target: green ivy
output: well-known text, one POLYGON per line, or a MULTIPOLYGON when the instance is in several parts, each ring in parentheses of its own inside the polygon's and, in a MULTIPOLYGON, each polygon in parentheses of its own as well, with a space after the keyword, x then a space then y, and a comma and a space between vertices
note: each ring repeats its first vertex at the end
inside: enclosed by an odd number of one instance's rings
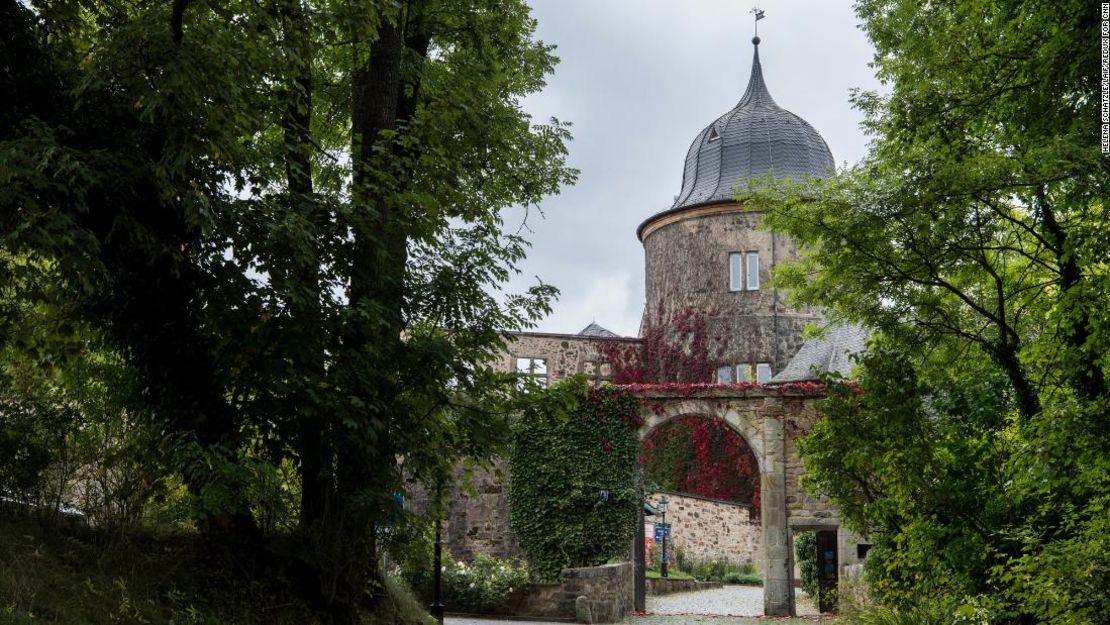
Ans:
POLYGON ((794 540, 795 556, 799 566, 801 587, 807 595, 813 598, 817 597, 818 590, 816 533, 808 530, 795 535, 794 540))
POLYGON ((637 524, 637 510, 641 503, 637 458, 640 446, 636 431, 640 424, 640 402, 626 391, 610 386, 590 389, 584 377, 574 377, 546 389, 535 388, 529 393, 514 424, 510 461, 510 513, 513 530, 528 556, 532 574, 539 580, 556 580, 562 568, 599 565, 626 553, 637 524), (609 493, 605 500, 599 495, 604 487, 609 493))

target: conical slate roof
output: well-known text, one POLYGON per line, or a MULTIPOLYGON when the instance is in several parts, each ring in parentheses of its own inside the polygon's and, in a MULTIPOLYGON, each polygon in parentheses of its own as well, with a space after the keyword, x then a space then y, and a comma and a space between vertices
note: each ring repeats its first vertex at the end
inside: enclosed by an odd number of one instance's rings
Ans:
POLYGON ((833 173, 834 163, 830 150, 821 136, 809 123, 775 103, 764 82, 758 51, 759 37, 752 40, 755 47, 751 76, 747 89, 738 104, 700 132, 691 145, 686 158, 682 189, 670 210, 701 204, 732 199, 733 189, 770 174, 775 179, 791 178, 799 181, 808 176, 825 177, 833 173))
POLYGON ((619 338, 619 335, 599 325, 595 322, 591 322, 588 326, 578 333, 578 335, 583 336, 610 338, 619 338))

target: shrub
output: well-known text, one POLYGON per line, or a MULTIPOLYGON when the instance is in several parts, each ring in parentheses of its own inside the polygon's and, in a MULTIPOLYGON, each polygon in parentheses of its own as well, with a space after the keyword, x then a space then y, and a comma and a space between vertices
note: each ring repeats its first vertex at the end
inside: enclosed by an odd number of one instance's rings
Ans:
POLYGON ((942 601, 924 601, 916 605, 901 607, 876 605, 844 621, 844 625, 948 625, 981 622, 968 614, 962 614, 956 609, 942 601))
POLYGON ((817 597, 818 591, 816 533, 807 531, 796 534, 794 538, 794 546, 795 556, 799 566, 801 579, 801 586, 804 592, 811 597, 817 597))
POLYGON ((763 582, 762 577, 757 573, 743 573, 735 571, 732 571, 724 575, 723 582, 731 584, 753 585, 762 586, 763 582))
POLYGON ((444 562, 442 580, 445 606, 452 611, 472 613, 483 613, 491 611, 503 603, 514 590, 527 586, 529 582, 529 574, 526 568, 514 566, 511 562, 480 553, 471 564, 455 561, 444 562))
POLYGON ((756 574, 755 566, 750 560, 740 561, 731 560, 726 558, 720 559, 695 560, 687 556, 683 555, 681 568, 689 572, 697 579, 704 581, 726 581, 726 577, 731 574, 742 575, 756 574))

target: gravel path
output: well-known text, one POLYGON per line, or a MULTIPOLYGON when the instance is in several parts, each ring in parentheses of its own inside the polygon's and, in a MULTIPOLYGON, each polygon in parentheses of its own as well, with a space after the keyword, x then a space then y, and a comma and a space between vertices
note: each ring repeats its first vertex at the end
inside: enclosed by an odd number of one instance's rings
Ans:
MULTIPOLYGON (((648 613, 663 615, 691 614, 738 616, 758 616, 763 614, 763 588, 754 586, 726 585, 719 589, 702 590, 657 596, 648 595, 646 607, 648 613)), ((817 616, 817 611, 813 604, 804 593, 796 588, 796 604, 798 616, 817 616)))
MULTIPOLYGON (((630 616, 625 619, 624 625, 764 625, 771 623, 786 625, 811 625, 815 623, 832 623, 830 617, 819 617, 813 604, 800 589, 796 589, 797 609, 800 619, 771 619, 762 617, 762 587, 727 585, 720 589, 704 590, 647 597, 647 614, 630 616)), ((548 625, 544 622, 447 617, 444 625, 548 625)))
MULTIPOLYGON (((622 625, 767 625, 772 623, 776 625, 801 625, 830 624, 834 622, 827 617, 823 618, 812 617, 793 619, 769 619, 761 617, 754 618, 736 617, 722 617, 691 615, 639 615, 626 617, 622 625)), ((447 617, 444 625, 568 625, 564 623, 555 623, 539 621, 525 621, 482 619, 447 617)))
MULTIPOLYGON (((637 615, 627 617, 622 625, 770 625, 801 625, 830 624, 834 622, 827 617, 809 617, 793 619, 771 619, 760 617, 722 617, 695 615, 637 615)), ((444 625, 567 625, 564 623, 556 623, 537 621, 522 621, 447 617, 444 625)))

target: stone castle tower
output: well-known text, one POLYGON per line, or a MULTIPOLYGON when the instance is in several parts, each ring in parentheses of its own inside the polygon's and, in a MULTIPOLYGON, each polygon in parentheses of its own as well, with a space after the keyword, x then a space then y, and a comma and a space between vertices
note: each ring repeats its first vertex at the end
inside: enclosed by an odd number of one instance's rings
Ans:
POLYGON ((710 337, 727 337, 712 351, 720 364, 714 382, 768 382, 785 369, 802 345, 801 333, 805 325, 822 321, 818 310, 787 308, 780 293, 770 285, 771 272, 777 264, 796 258, 797 250, 789 238, 759 228, 760 215, 734 199, 735 190, 769 178, 802 181, 808 177, 826 177, 834 172, 833 156, 820 134, 804 120, 779 106, 770 95, 763 77, 756 36, 750 83, 737 105, 699 132, 686 155, 682 188, 671 207, 648 218, 636 231, 645 248, 646 304, 642 326, 650 319, 665 319, 685 309, 716 313, 709 320, 710 337))

